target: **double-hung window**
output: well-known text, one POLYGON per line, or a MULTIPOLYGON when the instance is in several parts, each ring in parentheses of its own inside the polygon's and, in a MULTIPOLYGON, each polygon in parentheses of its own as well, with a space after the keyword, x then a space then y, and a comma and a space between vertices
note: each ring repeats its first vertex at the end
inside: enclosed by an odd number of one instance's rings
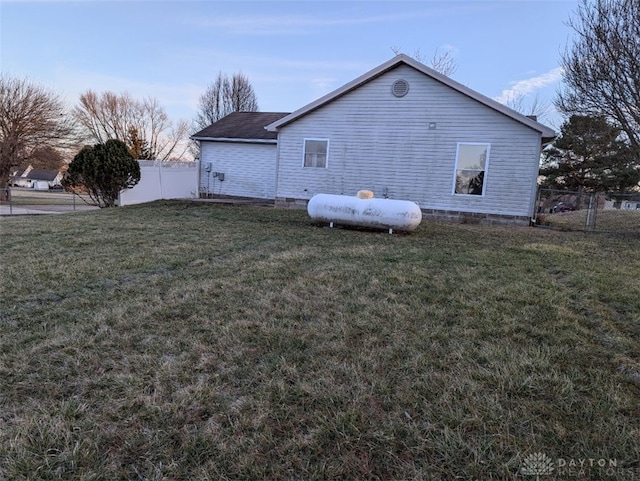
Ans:
POLYGON ((484 195, 486 181, 485 183, 490 151, 490 144, 486 143, 458 143, 456 160, 454 194, 479 195, 484 195))
POLYGON ((310 167, 325 168, 327 167, 328 151, 329 141, 324 139, 304 139, 304 167, 310 167))

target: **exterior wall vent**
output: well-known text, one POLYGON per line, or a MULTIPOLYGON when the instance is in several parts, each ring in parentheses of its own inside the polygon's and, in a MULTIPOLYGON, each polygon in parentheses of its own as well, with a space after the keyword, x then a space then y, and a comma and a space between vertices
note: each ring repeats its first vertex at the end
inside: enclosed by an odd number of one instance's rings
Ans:
POLYGON ((409 89, 409 84, 406 80, 402 79, 399 79, 394 82, 392 86, 392 92, 395 97, 402 97, 406 95, 408 93, 409 89))

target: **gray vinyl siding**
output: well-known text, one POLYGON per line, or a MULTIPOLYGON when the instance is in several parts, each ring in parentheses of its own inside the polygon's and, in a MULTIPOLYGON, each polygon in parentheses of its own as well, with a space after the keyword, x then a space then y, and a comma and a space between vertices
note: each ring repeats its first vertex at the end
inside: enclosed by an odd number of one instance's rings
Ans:
POLYGON ((355 195, 359 189, 371 189, 377 197, 388 197, 415 201, 424 209, 432 209, 523 216, 530 216, 534 198, 540 151, 540 133, 430 78, 408 66, 401 65, 351 92, 281 128, 278 139, 279 156, 276 198, 308 199, 316 193, 355 195), (459 142, 491 143, 484 196, 453 195, 456 149, 459 142), (328 139, 330 145, 326 168, 303 168, 302 159, 304 138, 328 139), (391 94, 391 84, 400 77, 409 81, 410 89, 406 96, 398 99, 391 94), (436 123, 436 129, 429 130, 429 123, 436 123))
POLYGON ((200 194, 206 194, 271 199, 275 198, 275 174, 276 144, 270 144, 227 142, 201 141, 200 194), (224 182, 214 177, 214 172, 224 173, 224 182), (211 173, 206 172, 205 167, 208 162, 212 164, 211 173))

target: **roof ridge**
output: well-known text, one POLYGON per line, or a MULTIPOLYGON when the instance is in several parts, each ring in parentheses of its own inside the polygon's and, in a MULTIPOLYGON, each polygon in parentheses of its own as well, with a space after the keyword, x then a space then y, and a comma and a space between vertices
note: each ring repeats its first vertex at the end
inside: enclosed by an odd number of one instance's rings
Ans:
POLYGON ((409 66, 457 91, 462 94, 539 132, 545 140, 556 136, 554 130, 476 91, 408 56, 401 53, 372 69, 364 74, 308 104, 288 115, 269 124, 266 129, 274 131, 323 106, 341 97, 402 64, 409 66))

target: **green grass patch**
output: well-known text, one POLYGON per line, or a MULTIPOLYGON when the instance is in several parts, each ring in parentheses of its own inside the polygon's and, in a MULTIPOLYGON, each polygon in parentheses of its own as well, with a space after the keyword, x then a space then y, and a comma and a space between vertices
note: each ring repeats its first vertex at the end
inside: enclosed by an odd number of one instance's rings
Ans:
POLYGON ((535 229, 442 224, 426 221, 411 235, 352 229, 330 229, 312 225, 305 212, 176 201, 46 217, 0 218, 2 269, 0 302, 0 479, 42 480, 251 480, 536 479, 520 473, 526 456, 540 452, 555 460, 603 459, 616 461, 616 478, 594 466, 580 479, 624 479, 640 464, 640 238, 535 229))

